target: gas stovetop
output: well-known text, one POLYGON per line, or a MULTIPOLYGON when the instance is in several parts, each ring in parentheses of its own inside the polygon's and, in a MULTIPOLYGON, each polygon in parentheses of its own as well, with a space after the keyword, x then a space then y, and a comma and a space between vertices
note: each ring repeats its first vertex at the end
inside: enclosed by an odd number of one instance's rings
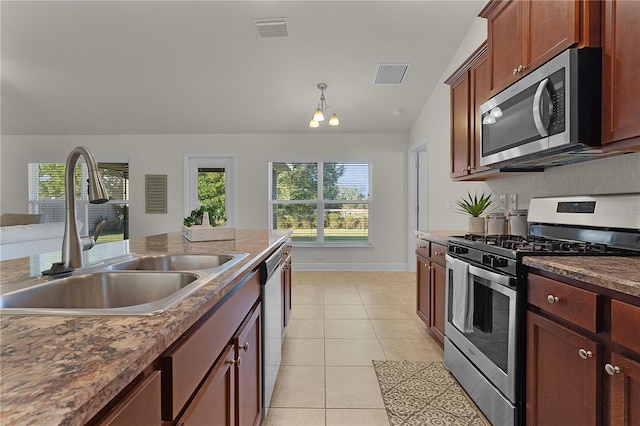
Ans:
POLYGON ((634 250, 621 248, 612 246, 602 243, 584 241, 556 239, 533 235, 524 236, 514 235, 494 235, 466 234, 462 237, 453 237, 459 243, 463 244, 467 243, 472 243, 474 247, 480 248, 484 245, 505 249, 505 256, 512 252, 525 252, 529 254, 600 254, 604 255, 615 254, 636 254, 640 255, 640 251, 636 253, 634 250))

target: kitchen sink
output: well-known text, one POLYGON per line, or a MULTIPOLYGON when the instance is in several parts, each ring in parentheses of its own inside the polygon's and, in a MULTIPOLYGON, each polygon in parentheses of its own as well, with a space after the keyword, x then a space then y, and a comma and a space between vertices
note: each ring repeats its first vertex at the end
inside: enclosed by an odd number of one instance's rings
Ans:
POLYGON ((126 258, 107 261, 102 265, 75 270, 73 275, 44 281, 40 278, 5 286, 0 297, 0 314, 81 315, 148 315, 164 311, 174 305, 230 267, 246 257, 247 252, 217 255, 183 254, 130 255, 126 258))
POLYGON ((177 271, 208 270, 220 267, 235 259, 235 255, 231 254, 210 255, 208 254, 159 254, 157 255, 146 255, 132 258, 132 259, 110 265, 106 269, 113 270, 141 270, 164 271, 177 271))

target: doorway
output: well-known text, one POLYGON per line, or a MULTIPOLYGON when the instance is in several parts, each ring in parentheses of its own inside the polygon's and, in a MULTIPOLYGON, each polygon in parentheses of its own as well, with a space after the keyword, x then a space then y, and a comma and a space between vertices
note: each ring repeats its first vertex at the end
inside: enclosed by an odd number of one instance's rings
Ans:
POLYGON ((408 238, 407 253, 408 253, 407 270, 410 272, 416 272, 415 255, 415 241, 416 237, 415 230, 428 230, 427 213, 427 147, 426 142, 424 142, 409 148, 408 155, 408 238))
POLYGON ((185 154, 185 198, 184 203, 185 217, 189 215, 192 210, 196 209, 201 205, 209 205, 214 204, 223 205, 228 226, 235 226, 235 156, 231 154, 212 155, 202 154, 185 154))

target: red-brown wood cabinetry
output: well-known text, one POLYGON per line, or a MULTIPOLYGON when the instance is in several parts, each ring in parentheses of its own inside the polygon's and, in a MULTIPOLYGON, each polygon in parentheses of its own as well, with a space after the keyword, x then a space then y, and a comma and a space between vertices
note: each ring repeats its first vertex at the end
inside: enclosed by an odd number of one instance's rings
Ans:
POLYGON ((447 249, 445 245, 419 238, 418 237, 416 253, 417 264, 416 287, 416 310, 417 314, 427 326, 429 331, 442 346, 444 344, 445 302, 446 272, 445 254, 447 249))
MULTIPOLYGON (((633 146, 640 151, 640 66, 640 37, 639 33, 640 17, 640 2, 634 1, 604 0, 602 4, 602 47, 603 51, 602 68, 602 144, 606 145, 618 141, 625 141, 617 145, 624 149, 633 146)), ((617 147, 612 144, 611 148, 617 147)))
POLYGON ((488 42, 491 95, 495 94, 566 49, 570 47, 599 46, 599 36, 599 2, 585 0, 551 1, 521 0, 495 0, 488 3, 478 15, 488 20, 488 42))
POLYGON ((547 273, 535 274, 530 272, 528 276, 527 348, 526 355, 526 412, 527 424, 596 424, 633 426, 640 423, 640 340, 637 333, 640 322, 640 301, 614 291, 547 273))

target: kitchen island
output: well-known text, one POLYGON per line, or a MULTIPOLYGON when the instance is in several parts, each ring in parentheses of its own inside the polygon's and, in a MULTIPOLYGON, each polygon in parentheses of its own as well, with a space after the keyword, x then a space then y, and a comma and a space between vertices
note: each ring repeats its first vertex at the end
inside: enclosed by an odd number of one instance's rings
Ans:
MULTIPOLYGON (((236 291, 239 283, 287 240, 289 233, 264 230, 237 230, 235 240, 208 242, 188 242, 178 233, 163 234, 120 242, 101 244, 85 254, 85 265, 90 266, 108 258, 133 253, 138 255, 164 253, 250 253, 247 257, 219 275, 177 304, 164 312, 147 316, 66 316, 2 315, 0 319, 0 420, 4 424, 82 425, 89 421, 142 374, 178 339, 207 313, 222 306, 232 292, 236 291)), ((0 262, 0 285, 37 277, 45 261, 60 259, 58 253, 50 256, 36 256, 0 262)))

